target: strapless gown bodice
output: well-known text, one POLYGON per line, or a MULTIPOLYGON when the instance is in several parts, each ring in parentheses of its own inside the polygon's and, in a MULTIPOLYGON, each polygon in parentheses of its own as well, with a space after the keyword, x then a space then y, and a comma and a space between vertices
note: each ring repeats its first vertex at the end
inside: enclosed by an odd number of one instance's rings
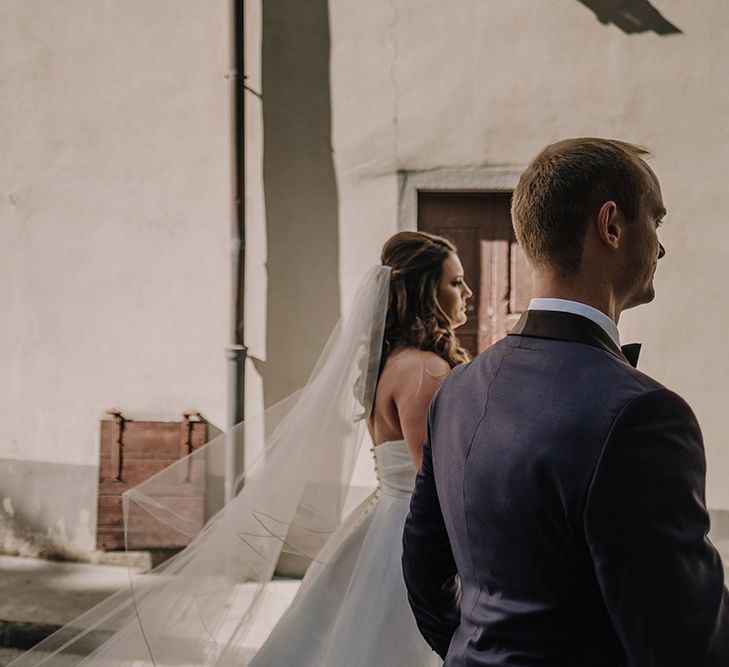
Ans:
POLYGON ((356 509, 329 540, 310 567, 295 599, 248 667, 403 667, 439 667, 443 664, 419 633, 409 606, 401 569, 402 535, 416 474, 404 440, 382 442, 372 448, 378 485, 377 490, 356 509))
POLYGON ((381 494, 399 498, 410 498, 414 487, 416 473, 404 439, 384 442, 373 447, 372 449, 375 461, 375 469, 379 490, 381 494))

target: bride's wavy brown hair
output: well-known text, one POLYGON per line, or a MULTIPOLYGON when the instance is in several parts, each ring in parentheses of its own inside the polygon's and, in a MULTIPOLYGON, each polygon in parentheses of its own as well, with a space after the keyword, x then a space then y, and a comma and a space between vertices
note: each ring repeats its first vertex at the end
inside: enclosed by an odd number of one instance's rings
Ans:
POLYGON ((380 371, 394 351, 406 347, 411 347, 434 352, 448 363, 451 368, 470 359, 468 351, 459 344, 450 321, 437 300, 438 289, 443 263, 449 255, 457 252, 455 245, 447 238, 424 232, 405 231, 395 234, 384 245, 381 257, 382 264, 391 267, 390 289, 380 366, 380 371))

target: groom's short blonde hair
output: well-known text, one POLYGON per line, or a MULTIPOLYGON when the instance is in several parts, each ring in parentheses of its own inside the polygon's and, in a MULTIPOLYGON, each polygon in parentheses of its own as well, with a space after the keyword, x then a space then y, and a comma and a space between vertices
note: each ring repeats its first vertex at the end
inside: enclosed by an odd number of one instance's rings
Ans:
POLYGON ((588 221, 595 215, 606 201, 614 201, 628 221, 634 221, 641 212, 645 197, 655 191, 655 178, 643 159, 649 152, 640 146, 616 140, 596 138, 573 138, 550 144, 537 155, 521 176, 512 198, 512 220, 517 238, 526 256, 534 268, 548 267, 563 275, 573 274, 579 269, 588 221))

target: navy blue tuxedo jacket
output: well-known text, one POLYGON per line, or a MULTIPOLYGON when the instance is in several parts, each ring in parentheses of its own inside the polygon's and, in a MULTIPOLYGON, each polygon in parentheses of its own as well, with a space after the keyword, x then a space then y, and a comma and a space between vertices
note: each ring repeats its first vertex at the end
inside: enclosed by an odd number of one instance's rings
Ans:
POLYGON ((422 634, 449 667, 548 665, 552 666, 721 667, 729 665, 729 595, 724 585, 721 559, 707 537, 709 519, 704 500, 705 460, 699 426, 689 406, 677 395, 631 366, 622 352, 598 325, 578 315, 546 311, 528 311, 511 334, 447 376, 430 407, 427 439, 404 533, 403 568, 410 602, 422 634))

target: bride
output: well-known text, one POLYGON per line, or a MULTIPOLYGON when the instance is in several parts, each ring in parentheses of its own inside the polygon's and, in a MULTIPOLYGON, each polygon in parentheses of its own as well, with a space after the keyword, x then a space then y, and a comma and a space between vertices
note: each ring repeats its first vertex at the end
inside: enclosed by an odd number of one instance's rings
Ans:
POLYGON ((466 301, 471 295, 455 247, 445 238, 421 232, 400 232, 387 241, 382 252, 382 265, 370 270, 357 291, 349 315, 337 325, 306 386, 281 403, 248 420, 123 495, 125 532, 176 531, 191 540, 189 546, 148 575, 130 574, 130 588, 109 598, 14 661, 12 667, 39 665, 91 665, 145 667, 149 665, 285 667, 417 667, 441 662, 418 633, 407 599, 400 566, 402 531, 425 436, 427 408, 438 386, 452 367, 469 359, 453 331, 466 321, 466 301), (267 624, 269 611, 282 603, 273 576, 283 553, 310 563, 296 596, 272 631, 267 624), (372 440, 378 488, 356 510, 349 512, 355 490, 351 482, 358 449, 368 430, 372 440), (245 454, 257 447, 263 453, 247 464, 232 501, 220 508, 221 472, 230 452, 245 454), (203 528, 187 508, 186 498, 204 492, 208 519, 203 528))
POLYGON ((378 488, 364 511, 332 538, 326 548, 333 553, 322 570, 310 569, 295 600, 251 663, 251 667, 282 667, 290 665, 338 667, 409 666, 439 665, 441 661, 420 636, 409 607, 400 566, 402 533, 416 471, 420 467, 429 404, 437 388, 452 367, 468 359, 466 351, 459 346, 452 329, 466 322, 466 300, 473 294, 465 282, 462 267, 454 246, 444 238, 419 232, 401 232, 390 239, 383 248, 382 265, 391 267, 389 296, 379 374, 368 429, 372 439, 378 488))

